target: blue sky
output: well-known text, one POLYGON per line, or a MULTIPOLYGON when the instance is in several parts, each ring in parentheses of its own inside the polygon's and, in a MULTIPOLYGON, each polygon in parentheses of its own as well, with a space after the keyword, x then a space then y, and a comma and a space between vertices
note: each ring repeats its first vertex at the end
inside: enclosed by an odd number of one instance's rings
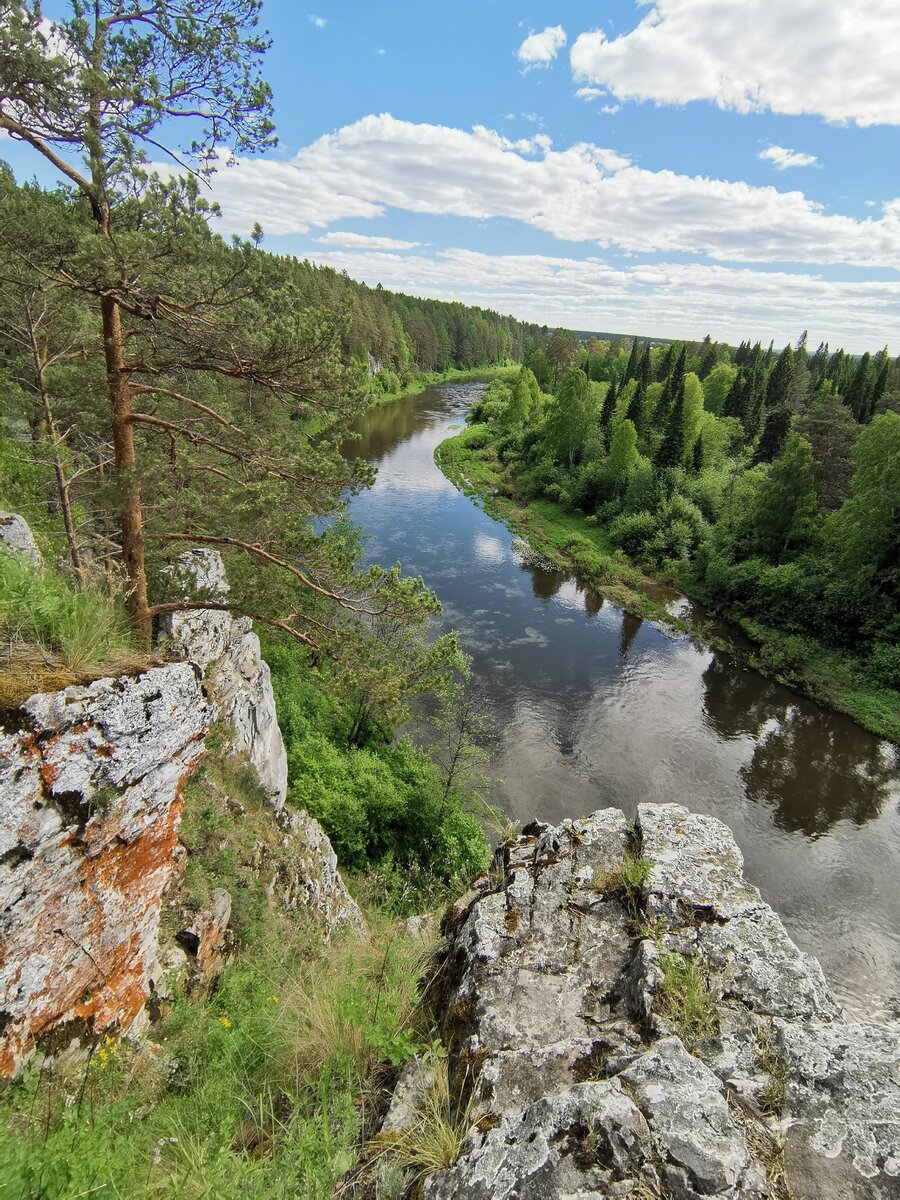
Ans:
MULTIPOLYGON (((219 173, 213 189, 223 208, 222 230, 246 233, 259 219, 269 248, 330 263, 359 278, 412 292, 479 303, 544 323, 654 335, 795 340, 801 331, 855 351, 900 343, 900 3, 888 0, 670 0, 524 4, 503 0, 441 4, 392 0, 316 1, 312 8, 290 0, 264 0, 264 20, 275 40, 265 69, 274 91, 280 147, 263 160, 246 160, 219 173)), ((26 150, 10 146, 16 170, 32 169, 26 150)))

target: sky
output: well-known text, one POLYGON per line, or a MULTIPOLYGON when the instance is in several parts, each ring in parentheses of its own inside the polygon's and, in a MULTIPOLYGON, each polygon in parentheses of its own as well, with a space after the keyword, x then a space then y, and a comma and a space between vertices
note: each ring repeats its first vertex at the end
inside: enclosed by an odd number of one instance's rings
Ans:
MULTIPOLYGON (((544 324, 651 336, 794 341, 807 328, 813 348, 822 339, 853 352, 900 347, 900 6, 899 0, 602 0, 575 2, 376 0, 263 0, 263 21, 274 39, 264 70, 273 88, 279 147, 260 158, 242 158, 216 175, 211 190, 222 207, 221 232, 247 234, 258 220, 268 248, 345 269, 353 277, 411 293, 479 304, 544 324)), ((16 145, 14 168, 25 167, 28 151, 16 145)))

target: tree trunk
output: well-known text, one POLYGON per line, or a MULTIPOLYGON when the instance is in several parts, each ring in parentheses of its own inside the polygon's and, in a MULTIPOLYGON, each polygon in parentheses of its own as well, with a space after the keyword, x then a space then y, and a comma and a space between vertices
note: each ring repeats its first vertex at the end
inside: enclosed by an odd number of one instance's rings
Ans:
POLYGON ((127 604, 133 635, 139 647, 149 648, 152 633, 146 583, 140 482, 137 474, 134 429, 131 419, 131 394, 128 375, 124 362, 124 346, 120 307, 110 296, 103 296, 101 306, 108 395, 111 409, 114 462, 119 491, 121 548, 129 589, 127 604))
POLYGON ((72 514, 68 482, 66 478, 60 454, 60 439, 45 382, 46 357, 38 344, 30 309, 26 311, 38 392, 42 408, 40 416, 35 420, 33 428, 39 424, 50 433, 52 455, 60 508, 63 517, 72 565, 80 584, 84 586, 85 580, 83 567, 77 542, 72 514))

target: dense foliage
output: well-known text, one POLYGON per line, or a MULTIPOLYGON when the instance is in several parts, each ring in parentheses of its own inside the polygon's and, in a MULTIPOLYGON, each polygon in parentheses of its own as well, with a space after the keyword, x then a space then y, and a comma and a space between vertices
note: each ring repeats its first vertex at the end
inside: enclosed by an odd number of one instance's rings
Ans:
POLYGON ((544 497, 604 528, 611 544, 644 566, 669 574, 750 628, 766 626, 857 657, 875 686, 900 688, 900 364, 883 351, 855 358, 823 345, 810 355, 803 339, 778 353, 745 343, 735 351, 707 340, 701 344, 579 343, 561 333, 532 350, 517 381, 495 381, 472 411, 525 498, 544 497))

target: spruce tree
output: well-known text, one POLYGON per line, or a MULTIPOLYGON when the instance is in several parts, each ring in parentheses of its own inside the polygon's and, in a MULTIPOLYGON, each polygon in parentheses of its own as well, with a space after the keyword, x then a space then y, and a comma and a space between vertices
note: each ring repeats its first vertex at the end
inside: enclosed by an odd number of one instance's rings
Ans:
POLYGON ((679 388, 668 416, 665 435, 657 455, 656 463, 659 468, 673 467, 683 465, 685 436, 684 431, 684 385, 679 388))
POLYGON ((639 356, 640 355, 638 338, 633 338, 630 353, 622 381, 623 384, 637 378, 638 370, 639 356))
POLYGON ((870 377, 870 371, 871 355, 867 351, 860 359, 854 371, 844 398, 848 407, 857 421, 863 423, 868 412, 871 382, 870 377))
POLYGON ((790 413, 786 407, 782 406, 771 410, 767 413, 762 434, 756 448, 753 458, 753 464, 770 463, 782 453, 790 426, 790 413))

